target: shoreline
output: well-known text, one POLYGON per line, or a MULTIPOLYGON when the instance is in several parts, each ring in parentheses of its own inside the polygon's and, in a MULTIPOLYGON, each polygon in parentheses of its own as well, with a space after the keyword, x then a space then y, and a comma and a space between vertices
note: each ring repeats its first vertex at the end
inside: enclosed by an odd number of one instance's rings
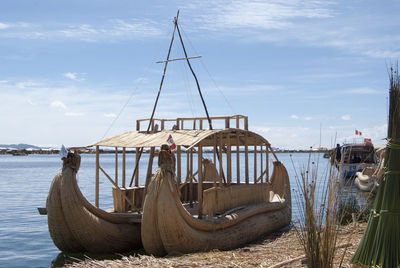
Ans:
MULTIPOLYGON (((293 228, 285 232, 278 232, 264 236, 258 240, 239 248, 227 251, 222 251, 216 250, 208 252, 202 252, 182 255, 176 254, 160 258, 147 255, 135 255, 116 260, 100 260, 88 259, 78 262, 67 264, 63 267, 75 268, 92 267, 133 267, 137 266, 144 267, 256 267, 269 267, 280 264, 278 267, 302 267, 306 266, 303 258, 298 257, 304 255, 304 250, 297 237, 296 231, 293 228), (284 262, 295 259, 298 259, 290 263, 285 264, 284 262)), ((339 234, 337 240, 337 246, 349 243, 351 244, 346 248, 338 248, 335 257, 335 265, 339 265, 339 263, 345 251, 343 262, 341 267, 360 267, 350 263, 351 258, 355 251, 360 241, 366 227, 366 222, 346 225, 344 226, 339 226, 339 234)))

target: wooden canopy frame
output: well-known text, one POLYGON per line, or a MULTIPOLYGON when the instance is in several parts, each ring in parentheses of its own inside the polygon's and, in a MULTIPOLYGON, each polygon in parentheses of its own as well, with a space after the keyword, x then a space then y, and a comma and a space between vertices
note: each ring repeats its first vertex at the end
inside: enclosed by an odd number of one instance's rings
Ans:
MULTIPOLYGON (((244 178, 244 184, 268 182, 269 176, 269 153, 271 152, 276 160, 278 159, 268 141, 260 135, 248 130, 248 117, 241 115, 233 116, 211 117, 211 121, 222 121, 225 128, 221 129, 203 129, 203 120, 209 120, 205 117, 169 119, 139 119, 136 124, 137 130, 120 134, 94 143, 88 147, 96 147, 96 179, 95 200, 96 206, 99 206, 99 175, 101 171, 114 186, 118 193, 130 187, 126 187, 126 148, 136 149, 136 165, 138 165, 140 149, 144 147, 149 149, 149 162, 144 186, 139 186, 139 169, 135 169, 133 176, 135 190, 143 192, 143 197, 138 199, 143 199, 152 175, 152 166, 154 157, 158 155, 158 150, 166 141, 171 134, 176 144, 176 174, 177 184, 179 188, 188 187, 188 201, 192 202, 196 199, 199 203, 199 211, 201 211, 201 206, 205 168, 203 164, 203 149, 212 147, 214 169, 218 175, 212 182, 212 186, 228 186, 232 184, 241 184, 241 177, 244 178), (99 157, 100 151, 100 146, 115 148, 115 179, 112 179, 100 165, 99 157), (118 155, 122 147, 122 181, 120 186, 118 182, 118 155), (253 154, 254 159, 253 180, 250 179, 249 168, 249 154, 253 154), (186 177, 182 177, 182 153, 186 153, 186 177), (232 175, 232 155, 236 155, 236 181, 232 175), (143 131, 140 124, 146 121, 152 126, 150 131, 143 131), (242 173, 240 167, 240 154, 244 154, 245 167, 242 173), (195 198, 193 183, 197 183, 197 198, 195 198), (171 130, 166 129, 167 124, 174 124, 171 130), (195 157, 197 160, 197 171, 194 170, 195 157), (232 122, 236 128, 230 128, 232 122), (157 124, 162 125, 159 131, 157 124), (184 128, 190 125, 190 129, 184 128)), ((132 208, 141 209, 142 203, 123 194, 123 198, 127 201, 132 208)))

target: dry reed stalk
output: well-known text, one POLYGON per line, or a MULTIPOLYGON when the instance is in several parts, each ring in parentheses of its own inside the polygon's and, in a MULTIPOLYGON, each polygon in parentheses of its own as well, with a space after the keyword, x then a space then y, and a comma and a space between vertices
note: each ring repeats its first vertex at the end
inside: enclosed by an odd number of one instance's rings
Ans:
POLYGON ((324 178, 318 178, 318 163, 311 162, 311 153, 306 167, 300 174, 300 178, 296 175, 301 193, 297 201, 302 209, 301 219, 298 226, 295 226, 300 244, 303 246, 308 267, 322 268, 333 267, 336 248, 337 237, 339 229, 336 223, 337 213, 337 204, 339 199, 338 190, 338 185, 333 167, 329 168, 329 175, 324 183, 322 196, 319 204, 319 194, 317 191, 317 181, 324 178))

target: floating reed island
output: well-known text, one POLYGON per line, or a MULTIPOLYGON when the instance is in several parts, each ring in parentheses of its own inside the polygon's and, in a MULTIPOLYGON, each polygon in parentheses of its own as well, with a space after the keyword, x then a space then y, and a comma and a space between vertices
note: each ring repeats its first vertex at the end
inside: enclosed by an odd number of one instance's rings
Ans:
MULTIPOLYGON (((276 267, 306 267, 305 262, 304 249, 298 240, 297 233, 293 230, 286 232, 278 232, 274 234, 262 237, 255 242, 234 250, 222 251, 217 250, 206 252, 195 253, 180 255, 169 255, 162 258, 146 255, 134 255, 115 260, 97 260, 88 258, 79 262, 75 261, 65 265, 65 267, 75 268, 88 267, 108 267, 112 268, 133 267, 276 267)), ((337 237, 340 243, 350 243, 346 249, 343 262, 341 267, 351 267, 350 260, 353 253, 354 253, 364 231, 366 223, 357 223, 355 227, 351 224, 340 229, 337 237)), ((335 254, 334 263, 337 266, 341 261, 345 248, 339 248, 335 254)))

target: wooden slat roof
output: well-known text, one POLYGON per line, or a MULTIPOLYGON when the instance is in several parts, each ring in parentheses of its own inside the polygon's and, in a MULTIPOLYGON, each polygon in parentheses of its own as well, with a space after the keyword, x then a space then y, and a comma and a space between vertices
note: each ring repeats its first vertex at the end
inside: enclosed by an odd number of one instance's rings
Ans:
MULTIPOLYGON (((248 138, 248 145, 265 145, 270 143, 261 136, 250 131, 239 129, 227 129, 205 130, 190 130, 187 129, 183 130, 165 130, 147 133, 143 131, 132 131, 116 135, 112 137, 101 140, 90 145, 88 147, 96 146, 115 147, 137 148, 144 147, 159 147, 167 142, 169 135, 172 135, 174 141, 177 146, 183 146, 187 148, 190 148, 200 143, 207 146, 213 146, 214 144, 212 135, 221 133, 225 138, 227 134, 231 135, 236 135, 238 130, 242 134, 240 138, 240 146, 244 146, 243 134, 247 132, 248 138)), ((231 140, 231 145, 236 145, 236 139, 231 140)))
POLYGON ((133 148, 142 147, 159 147, 162 145, 167 143, 167 139, 171 134, 177 146, 181 145, 182 146, 189 147, 196 144, 202 140, 216 133, 224 131, 220 129, 218 130, 163 130, 158 132, 152 133, 140 132, 136 131, 132 131, 124 133, 108 138, 99 141, 89 145, 89 147, 94 146, 119 147, 133 148))

